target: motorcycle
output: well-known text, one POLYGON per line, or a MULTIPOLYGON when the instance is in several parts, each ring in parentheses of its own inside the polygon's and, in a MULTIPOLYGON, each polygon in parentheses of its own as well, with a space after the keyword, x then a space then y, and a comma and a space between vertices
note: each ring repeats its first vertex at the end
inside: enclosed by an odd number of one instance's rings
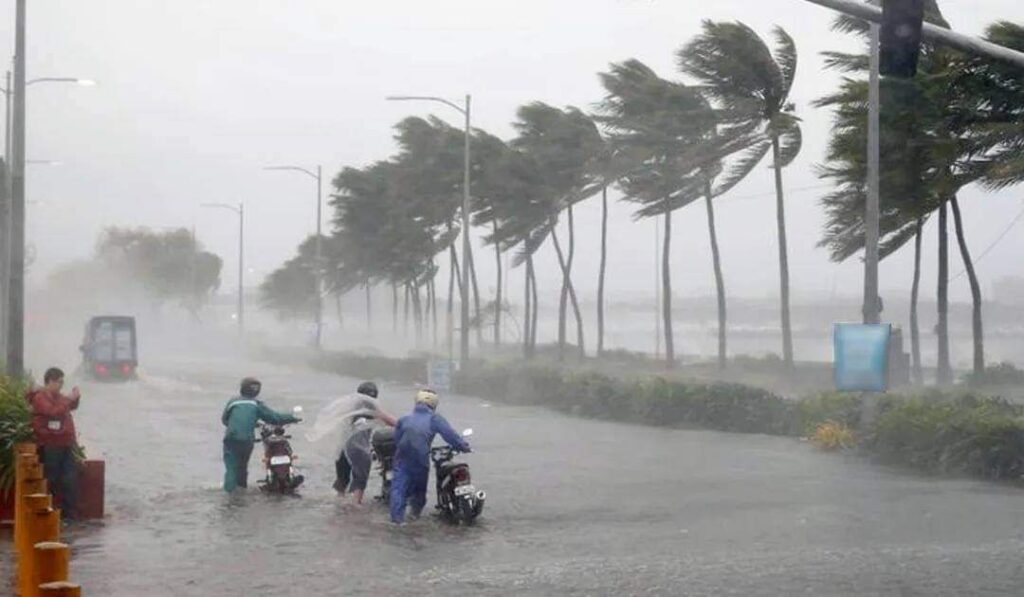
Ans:
POLYGON ((371 435, 371 456, 381 479, 381 493, 374 498, 385 504, 389 504, 392 480, 394 475, 393 468, 396 446, 394 438, 394 429, 389 427, 383 427, 374 430, 371 435))
MULTIPOLYGON (((473 486, 468 463, 454 461, 456 451, 448 445, 431 448, 431 458, 434 464, 437 496, 436 508, 444 519, 455 524, 472 525, 483 509, 487 494, 482 490, 478 490, 473 486)), ((464 438, 473 435, 472 428, 461 433, 464 438)))
MULTIPOLYGON (((294 463, 297 458, 293 453, 290 443, 291 435, 287 435, 285 431, 286 424, 278 425, 272 425, 260 423, 259 428, 260 441, 264 447, 264 454, 262 459, 266 472, 264 479, 258 481, 259 488, 262 492, 270 494, 295 494, 297 489, 304 482, 304 476, 297 473, 294 463)), ((293 410, 294 417, 300 417, 303 408, 297 406, 293 410)))

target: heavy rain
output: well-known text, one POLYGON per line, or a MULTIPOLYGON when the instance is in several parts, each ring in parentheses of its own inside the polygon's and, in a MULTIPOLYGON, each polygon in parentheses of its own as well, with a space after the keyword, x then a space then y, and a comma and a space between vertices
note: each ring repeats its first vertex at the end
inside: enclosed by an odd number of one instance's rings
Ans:
POLYGON ((0 595, 84 595, 1011 595, 1024 593, 1024 266, 1024 4, 1009 0, 833 0, 376 2, 0 0, 4 145, 0 173, 0 595))

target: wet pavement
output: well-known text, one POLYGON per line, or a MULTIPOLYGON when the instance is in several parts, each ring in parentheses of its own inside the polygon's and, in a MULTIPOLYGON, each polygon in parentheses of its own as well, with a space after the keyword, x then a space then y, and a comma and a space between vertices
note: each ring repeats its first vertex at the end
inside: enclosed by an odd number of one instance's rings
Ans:
MULTIPOLYGON (((852 455, 823 454, 794 439, 640 427, 577 419, 534 408, 506 407, 481 397, 444 396, 441 409, 456 428, 474 427, 474 454, 468 456, 476 485, 488 491, 487 507, 476 528, 451 528, 431 516, 400 529, 391 525, 381 505, 357 507, 339 500, 332 492, 334 445, 308 444, 297 425, 293 445, 308 479, 300 498, 270 498, 254 490, 231 498, 221 493, 220 411, 241 375, 255 372, 262 376, 267 403, 282 411, 302 404, 309 419, 332 398, 351 392, 359 381, 256 363, 206 362, 169 361, 147 369, 139 382, 123 385, 83 384, 84 398, 76 422, 89 455, 107 462, 107 519, 73 529, 66 535, 73 548, 72 574, 89 595, 468 595, 1004 595, 1024 593, 1024 492, 1013 487, 966 480, 922 478, 878 467, 852 455)), ((411 388, 383 385, 382 398, 387 409, 402 414, 411 407, 411 388)), ((8 542, 0 568, 6 576, 11 567, 8 542)), ((260 473, 254 455, 249 480, 260 473)))

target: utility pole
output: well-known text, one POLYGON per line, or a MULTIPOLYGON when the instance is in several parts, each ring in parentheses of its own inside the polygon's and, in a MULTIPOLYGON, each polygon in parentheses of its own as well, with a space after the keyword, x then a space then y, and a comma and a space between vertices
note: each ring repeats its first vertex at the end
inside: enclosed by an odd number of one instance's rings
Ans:
POLYGON ((316 299, 315 308, 315 346, 317 350, 322 348, 324 278, 325 266, 323 251, 322 218, 322 166, 318 164, 316 172, 317 186, 316 223, 315 268, 316 299))
POLYGON ((24 307, 25 241, 25 149, 26 123, 25 119, 26 55, 26 0, 16 0, 14 78, 13 91, 11 190, 10 266, 9 293, 7 317, 8 324, 7 361, 6 373, 19 378, 24 372, 24 307))
MULTIPOLYGON (((894 18, 919 20, 920 12, 908 17, 921 7, 905 1, 883 0, 885 11, 876 6, 851 0, 803 0, 824 7, 870 22, 870 76, 869 87, 867 200, 865 210, 865 265, 863 323, 880 323, 880 303, 878 295, 879 223, 879 178, 880 52, 880 25, 884 23, 893 24, 891 19, 887 21, 886 11, 893 10, 894 18)), ((923 22, 920 28, 921 38, 974 55, 980 55, 1024 68, 1024 53, 977 38, 923 22)), ((908 64, 901 65, 899 76, 912 76, 916 59, 916 54, 908 64)), ((907 35, 906 31, 897 31, 896 35, 907 35)), ((911 25, 916 29, 918 22, 911 25)))
MULTIPOLYGON (((925 22, 922 28, 922 37, 939 44, 966 52, 970 54, 984 56, 1005 62, 1024 68, 1024 53, 978 38, 966 35, 925 22)), ((874 23, 881 23, 883 14, 882 10, 875 6, 852 0, 802 0, 804 1, 874 23)))
POLYGON ((875 324, 880 323, 879 279, 878 275, 879 257, 879 246, 880 192, 879 171, 880 149, 879 145, 880 129, 880 29, 879 25, 872 23, 870 27, 870 65, 867 156, 867 198, 865 216, 865 242, 863 314, 864 324, 875 324))
POLYGON ((0 354, 7 355, 8 336, 9 286, 11 255, 11 241, 10 237, 11 227, 12 182, 12 130, 12 74, 9 69, 6 73, 4 89, 5 106, 4 117, 4 141, 3 170, 0 174, 2 188, 0 188, 0 354))

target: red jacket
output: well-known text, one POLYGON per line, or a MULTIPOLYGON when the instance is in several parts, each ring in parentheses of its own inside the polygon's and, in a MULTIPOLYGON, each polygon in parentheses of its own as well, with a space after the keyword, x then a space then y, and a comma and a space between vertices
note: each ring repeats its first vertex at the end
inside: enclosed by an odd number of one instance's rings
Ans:
POLYGON ((30 394, 29 399, 32 411, 32 425, 36 438, 37 443, 42 446, 59 447, 68 447, 76 444, 76 434, 71 411, 77 409, 78 402, 60 394, 53 394, 43 388, 30 394))

